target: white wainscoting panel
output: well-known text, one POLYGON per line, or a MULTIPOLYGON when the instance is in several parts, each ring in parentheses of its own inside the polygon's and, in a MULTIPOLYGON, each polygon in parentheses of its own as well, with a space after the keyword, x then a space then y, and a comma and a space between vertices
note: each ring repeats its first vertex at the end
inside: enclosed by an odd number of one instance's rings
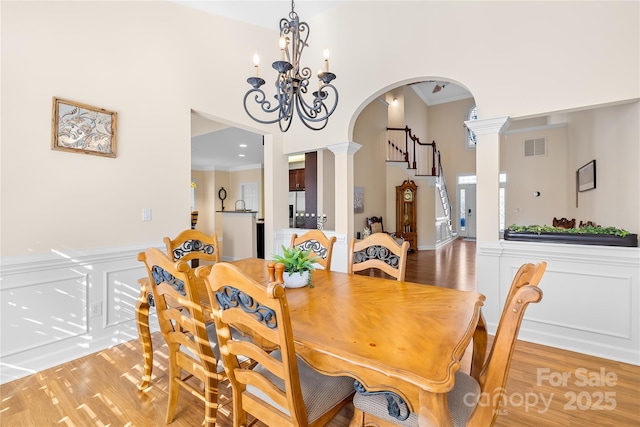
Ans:
POLYGON ((111 327, 116 326, 126 322, 135 321, 135 312, 137 300, 139 295, 140 287, 138 280, 146 275, 146 271, 139 266, 129 268, 107 271, 104 282, 106 286, 105 291, 104 301, 109 301, 104 318, 104 327, 111 327))
POLYGON ((491 335, 495 332, 502 308, 512 280, 519 266, 527 262, 548 261, 547 269, 539 285, 543 293, 542 302, 529 306, 521 327, 519 339, 633 364, 640 365, 640 249, 634 248, 502 241, 497 244, 477 245, 478 291, 486 295, 487 301, 483 310, 491 335), (497 277, 495 270, 489 271, 482 266, 495 264, 495 258, 499 258, 499 273, 497 277), (499 299, 497 306, 492 299, 499 299), (499 282, 498 287, 491 284, 499 282))
POLYGON ((43 347, 54 342, 80 336, 89 332, 87 299, 88 295, 88 275, 81 272, 67 271, 69 272, 52 272, 52 276, 47 281, 27 282, 17 286, 3 288, 0 292, 2 305, 1 310, 1 337, 0 350, 3 357, 12 355, 29 350, 43 347))
POLYGON ((631 302, 633 297, 630 276, 618 277, 610 275, 595 274, 586 274, 581 271, 556 271, 550 270, 545 273, 545 282, 555 284, 544 286, 544 310, 531 310, 528 320, 542 325, 553 326, 581 333, 595 334, 626 339, 631 339, 632 324, 631 302), (605 283, 606 289, 602 289, 605 283), (598 299, 593 297, 599 295, 598 299))
MULTIPOLYGON (((123 342, 138 339, 137 326, 135 320, 135 307, 139 292, 138 279, 147 275, 144 265, 137 260, 137 253, 149 247, 165 248, 162 243, 155 242, 147 245, 128 247, 96 249, 61 253, 53 250, 50 254, 27 255, 18 257, 2 257, 0 273, 0 383, 5 383, 101 350, 123 342), (96 304, 100 306, 100 314, 91 316, 90 307, 96 304)), ((158 331, 158 324, 152 309, 151 331, 158 331)))

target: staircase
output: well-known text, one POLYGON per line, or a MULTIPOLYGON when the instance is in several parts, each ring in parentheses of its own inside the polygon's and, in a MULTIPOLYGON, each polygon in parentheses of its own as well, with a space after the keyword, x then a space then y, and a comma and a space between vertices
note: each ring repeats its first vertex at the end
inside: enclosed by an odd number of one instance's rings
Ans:
POLYGON ((446 217, 448 231, 452 236, 456 234, 453 229, 451 206, 442 165, 440 152, 437 150, 435 140, 431 143, 422 143, 417 136, 413 135, 410 128, 407 126, 404 128, 387 128, 387 162, 399 162, 406 163, 407 168, 412 171, 415 177, 422 176, 433 176, 436 180, 436 187, 440 196, 443 212, 446 217))

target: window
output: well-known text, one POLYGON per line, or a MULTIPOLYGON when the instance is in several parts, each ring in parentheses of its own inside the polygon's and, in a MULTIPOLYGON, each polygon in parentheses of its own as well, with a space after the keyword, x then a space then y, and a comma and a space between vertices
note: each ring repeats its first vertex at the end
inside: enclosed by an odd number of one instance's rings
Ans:
POLYGON ((466 231, 466 190, 461 188, 460 193, 460 231, 466 231))
MULTIPOLYGON (((458 184, 475 184, 477 183, 477 179, 476 175, 461 175, 459 176, 458 177, 458 184)), ((506 183, 506 173, 500 173, 499 176, 499 183, 502 184, 506 183)))
MULTIPOLYGON (((476 147, 477 140, 476 136, 472 130, 468 127, 466 127, 466 149, 475 149, 476 147)), ((465 121, 473 120, 477 120, 477 106, 473 104, 467 112, 466 119, 465 121)))

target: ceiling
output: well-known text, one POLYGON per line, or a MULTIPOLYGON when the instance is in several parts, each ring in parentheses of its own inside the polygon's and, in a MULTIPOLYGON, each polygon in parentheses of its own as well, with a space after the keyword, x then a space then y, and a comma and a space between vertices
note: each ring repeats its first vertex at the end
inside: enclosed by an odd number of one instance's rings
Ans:
POLYGON ((227 128, 203 135, 192 137, 191 142, 191 166, 193 170, 236 170, 258 166, 264 164, 263 136, 239 128, 227 127, 227 128))
POLYGON ((452 102, 464 99, 472 98, 472 94, 468 90, 461 86, 445 81, 427 81, 413 84, 411 86, 426 105, 430 106, 452 102), (440 90, 436 88, 440 86, 440 90))
MULTIPOLYGON (((195 112, 192 115, 192 170, 231 170, 263 164, 263 139, 261 135, 215 122, 195 112), (247 147, 240 147, 241 143, 247 147)), ((286 17, 290 9, 290 1, 196 1, 168 0, 182 5, 243 22, 277 30, 280 19, 286 17)), ((462 87, 445 81, 426 81, 411 85, 420 98, 429 106, 470 98, 472 94, 462 87), (433 92, 437 84, 441 89, 433 92)), ((296 0, 296 13, 307 21, 320 14, 345 2, 345 1, 296 0)))
MULTIPOLYGON (((258 0, 250 1, 246 0, 238 1, 239 0, 229 1, 219 0, 213 1, 191 0, 169 0, 169 1, 213 14, 267 28, 278 29, 280 19, 287 17, 291 9, 291 1, 258 0)), ((345 0, 338 1, 314 0, 297 0, 295 3, 295 10, 303 21, 308 21, 312 18, 346 2, 345 0)))

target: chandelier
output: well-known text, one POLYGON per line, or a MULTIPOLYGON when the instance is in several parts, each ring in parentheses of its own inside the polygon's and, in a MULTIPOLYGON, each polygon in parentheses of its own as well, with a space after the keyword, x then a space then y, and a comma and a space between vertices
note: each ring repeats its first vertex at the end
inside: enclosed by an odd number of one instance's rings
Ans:
POLYGON ((308 45, 307 40, 309 36, 309 25, 305 22, 300 22, 298 15, 294 10, 294 1, 292 0, 289 18, 281 18, 280 23, 280 39, 279 43, 281 59, 272 63, 272 67, 278 72, 275 82, 275 102, 269 101, 261 87, 266 81, 259 77, 259 55, 254 55, 255 77, 248 77, 247 82, 253 87, 244 95, 244 108, 248 115, 255 121, 265 124, 272 124, 278 122, 281 131, 286 132, 291 125, 294 115, 294 111, 307 128, 314 130, 320 130, 325 127, 338 102, 338 93, 336 89, 331 83, 337 76, 329 71, 328 50, 324 50, 324 69, 317 72, 318 84, 317 90, 312 92, 312 97, 303 98, 309 91, 314 89, 310 87, 310 80, 312 73, 310 67, 302 67, 300 63, 303 50, 308 45), (258 118, 252 111, 265 115, 265 119, 258 118), (255 103, 250 102, 251 95, 255 103), (251 107, 252 112, 248 106, 248 100, 251 107))

